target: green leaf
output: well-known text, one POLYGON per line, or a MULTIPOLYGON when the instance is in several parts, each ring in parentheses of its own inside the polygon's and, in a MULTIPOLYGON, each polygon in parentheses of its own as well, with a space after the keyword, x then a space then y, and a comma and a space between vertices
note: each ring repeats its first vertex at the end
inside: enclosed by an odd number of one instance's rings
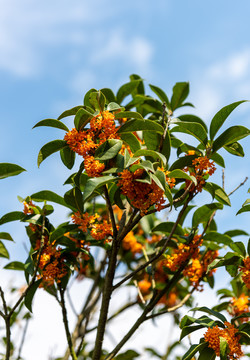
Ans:
POLYGON ((95 190, 104 185, 116 180, 117 178, 113 176, 105 176, 101 177, 88 179, 86 184, 85 189, 83 196, 83 202, 84 202, 92 195, 95 190))
POLYGON ((178 116, 178 119, 184 122, 194 123, 198 123, 203 126, 207 134, 207 130, 208 131, 206 123, 200 118, 197 116, 190 114, 184 114, 186 115, 182 115, 178 116))
POLYGON ((227 360, 228 358, 227 353, 228 355, 229 349, 229 347, 227 342, 225 338, 221 337, 219 337, 220 341, 220 359, 223 360, 227 360))
POLYGON ((216 184, 211 182, 207 182, 204 187, 204 189, 208 191, 212 196, 214 198, 221 203, 225 205, 231 206, 231 203, 229 198, 223 188, 216 184))
POLYGON ((8 222, 19 220, 20 220, 24 217, 24 213, 19 211, 15 211, 8 213, 2 216, 0 220, 0 225, 4 224, 8 222))
POLYGON ((246 255, 246 252, 244 244, 241 242, 233 242, 229 245, 232 250, 236 253, 242 256, 243 257, 247 256, 246 255))
MULTIPOLYGON (((141 146, 139 141, 136 136, 132 133, 122 133, 120 136, 123 141, 128 145, 133 153, 141 149, 141 146)), ((150 132, 146 132, 144 133, 148 133, 150 132)))
POLYGON ((60 156, 63 163, 68 169, 72 169, 73 165, 74 167, 75 159, 75 152, 70 149, 69 147, 66 147, 60 150, 60 156))
POLYGON ((165 157, 165 156, 158 152, 152 150, 140 149, 142 150, 138 150, 134 155, 134 157, 142 156, 149 157, 147 156, 154 158, 157 162, 157 160, 161 160, 161 161, 165 166, 167 161, 165 157))
POLYGON ((242 230, 236 229, 234 230, 230 230, 225 232, 224 234, 229 236, 232 237, 244 235, 248 236, 249 234, 246 232, 242 230))
POLYGON ((225 316, 218 312, 208 308, 209 307, 195 307, 197 308, 193 308, 192 311, 199 311, 207 313, 216 317, 222 321, 223 323, 228 320, 225 317, 225 316))
POLYGON ((69 207, 63 198, 57 194, 49 190, 44 190, 39 192, 38 192, 31 195, 31 199, 32 199, 35 201, 50 201, 59 204, 63 206, 69 207))
POLYGON ((199 354, 198 360, 215 360, 216 356, 216 355, 213 349, 209 348, 210 347, 206 347, 200 351, 200 356, 199 354))
POLYGON ((140 357, 140 354, 133 350, 127 350, 127 351, 115 357, 116 360, 132 360, 138 357, 139 355, 140 357))
POLYGON ((189 83, 187 82, 177 82, 173 88, 173 94, 171 100, 171 107, 172 111, 173 111, 179 107, 183 106, 183 102, 187 97, 189 93, 189 83))
POLYGON ((0 257, 6 258, 9 259, 9 255, 8 251, 2 242, 1 240, 0 242, 0 257))
POLYGON ((203 238, 203 240, 207 240, 218 243, 219 244, 224 244, 229 246, 232 242, 232 238, 231 240, 230 236, 216 232, 217 231, 210 231, 206 233, 206 234, 203 238))
POLYGON ((203 224, 208 222, 211 216, 215 211, 223 209, 223 205, 220 203, 213 203, 211 204, 207 204, 202 206, 195 211, 193 215, 192 222, 192 227, 196 228, 200 223, 204 223, 203 224))
MULTIPOLYGON (((161 222, 161 223, 157 225, 152 229, 152 233, 161 232, 159 233, 169 234, 172 230, 173 227, 175 223, 173 222, 161 222)), ((184 235, 184 231, 180 225, 178 224, 174 232, 174 234, 180 235, 182 236, 184 235)))
POLYGON ((96 110, 100 110, 102 112, 104 109, 106 101, 106 99, 103 93, 100 90, 96 92, 91 92, 89 96, 89 102, 96 110))
POLYGON ((33 129, 37 127, 44 126, 52 127, 64 130, 67 132, 69 131, 68 127, 63 123, 57 119, 46 119, 42 120, 35 125, 34 124, 33 129))
POLYGON ((151 89, 158 97, 163 103, 165 102, 168 109, 170 109, 171 108, 169 99, 168 98, 164 91, 158 87, 153 85, 149 84, 149 86, 151 89))
POLYGON ((247 100, 242 100, 244 101, 239 101, 231 104, 224 107, 216 113, 211 122, 210 129, 210 136, 211 140, 213 140, 216 134, 227 118, 231 113, 234 109, 242 103, 246 101, 247 100))
POLYGON ((206 342, 203 342, 203 343, 191 345, 190 349, 183 355, 182 360, 191 360, 198 351, 203 351, 201 350, 208 346, 206 342))
POLYGON ((225 168, 225 163, 223 158, 220 154, 216 153, 213 153, 210 157, 210 159, 214 161, 215 163, 224 168, 225 168))
POLYGON ((154 121, 149 120, 145 119, 146 120, 133 119, 135 120, 130 120, 126 122, 122 125, 118 131, 119 134, 137 131, 153 131, 162 134, 164 133, 164 130, 162 126, 154 121))
POLYGON ((185 172, 184 171, 179 169, 174 169, 176 170, 172 170, 170 173, 169 172, 167 176, 171 178, 175 178, 186 179, 191 181, 196 185, 197 185, 197 181, 195 177, 189 175, 185 172))
POLYGON ((38 168, 42 162, 49 156, 54 153, 68 146, 66 141, 62 140, 54 140, 44 145, 39 152, 38 157, 37 164, 38 162, 38 168))
POLYGON ((116 114, 115 115, 115 119, 119 119, 123 118, 134 119, 144 120, 142 115, 140 113, 131 111, 124 111, 120 112, 116 114))
POLYGON ((178 131, 179 132, 183 132, 189 134, 193 136, 206 146, 207 142, 207 134, 205 129, 201 124, 197 123, 185 122, 177 119, 173 122, 178 126, 171 129, 171 133, 174 132, 178 131))
MULTIPOLYGON (((82 131, 85 126, 90 120, 93 116, 93 114, 86 109, 84 109, 88 107, 86 107, 78 110, 75 116, 74 120, 74 124, 77 131, 82 131)), ((89 107, 88 109, 90 109, 89 107)))
POLYGON ((241 208, 236 214, 237 215, 245 212, 249 212, 250 210, 250 204, 248 205, 246 205, 241 208))
POLYGON ((19 166, 19 165, 8 163, 0 163, 0 179, 3 179, 11 176, 15 176, 26 170, 19 166))
POLYGON ((183 327, 181 332, 180 339, 181 340, 188 335, 195 331, 200 329, 204 327, 203 325, 194 325, 192 326, 188 325, 190 326, 185 326, 183 327))
POLYGON ((4 265, 4 269, 15 270, 20 271, 24 271, 25 269, 24 265, 23 263, 18 261, 16 261, 8 263, 5 267, 4 265))
MULTIPOLYGON (((109 105, 113 103, 115 103, 116 99, 114 94, 112 90, 109 88, 102 88, 100 91, 103 93, 107 100, 110 104, 109 104, 107 108, 107 110, 112 111, 117 109, 115 109, 109 108, 109 105)), ((118 103, 117 105, 119 106, 118 103)))
POLYGON ((74 188, 65 193, 64 198, 65 202, 69 207, 73 208, 81 213, 83 212, 83 197, 82 193, 78 187, 74 187, 74 188))
POLYGON ((244 153, 243 147, 237 142, 235 142, 226 146, 224 146, 225 150, 232 154, 233 155, 237 156, 244 157, 245 154, 244 153))
POLYGON ((84 108, 82 107, 84 106, 80 105, 78 106, 77 106, 63 112, 58 118, 58 120, 62 120, 60 119, 70 116, 75 115, 79 109, 84 108))
POLYGON ((135 90, 142 81, 143 80, 139 79, 137 80, 133 80, 125 84, 120 87, 117 93, 117 101, 120 105, 122 101, 135 90))
POLYGON ((6 232, 0 232, 0 239, 9 240, 10 241, 14 241, 10 234, 6 232))
POLYGON ((122 147, 122 141, 117 139, 109 139, 111 140, 106 140, 103 144, 99 146, 95 153, 95 158, 98 160, 103 161, 108 160, 113 158, 118 154, 122 147))
POLYGON ((212 147, 213 151, 214 152, 218 151, 220 148, 237 141, 249 135, 250 134, 250 130, 243 126, 232 126, 224 131, 214 142, 212 147))
POLYGON ((172 164, 169 170, 172 171, 175 169, 182 169, 186 167, 186 166, 190 166, 192 165, 192 161, 198 156, 195 155, 189 155, 181 157, 172 164))
POLYGON ((26 294, 24 299, 24 303, 27 308, 31 313, 32 311, 32 303, 35 293, 39 286, 42 281, 42 279, 38 279, 40 280, 35 281, 29 288, 26 294))

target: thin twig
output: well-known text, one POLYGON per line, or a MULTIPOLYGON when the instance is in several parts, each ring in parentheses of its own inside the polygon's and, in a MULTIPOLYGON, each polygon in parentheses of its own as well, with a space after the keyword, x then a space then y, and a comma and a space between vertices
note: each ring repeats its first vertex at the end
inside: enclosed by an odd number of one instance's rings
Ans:
POLYGON ((228 196, 230 196, 242 186, 243 186, 248 179, 248 177, 246 177, 244 181, 240 183, 237 187, 228 194, 228 196))
POLYGON ((27 332, 29 322, 30 318, 29 316, 26 320, 25 326, 23 332, 21 342, 19 348, 17 360, 21 360, 21 354, 24 344, 25 339, 27 332))
POLYGON ((108 209, 111 221, 113 232, 113 238, 114 240, 117 236, 117 228, 116 224, 113 210, 109 196, 107 187, 105 184, 104 189, 104 191, 106 202, 108 209))

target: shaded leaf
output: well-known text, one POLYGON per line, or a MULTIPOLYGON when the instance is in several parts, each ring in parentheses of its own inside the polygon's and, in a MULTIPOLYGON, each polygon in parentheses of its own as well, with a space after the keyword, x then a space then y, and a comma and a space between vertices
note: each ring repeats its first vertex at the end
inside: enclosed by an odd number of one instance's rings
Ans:
POLYGON ((27 308, 31 313, 32 311, 32 303, 35 293, 39 286, 42 281, 42 279, 38 279, 40 280, 35 281, 29 288, 26 294, 24 299, 24 303, 27 308))
POLYGON ((119 113, 115 114, 115 119, 127 118, 132 119, 136 119, 143 120, 143 118, 141 114, 137 112, 129 111, 123 111, 121 112, 117 112, 119 113))
POLYGON ((10 234, 6 232, 0 232, 0 239, 9 240, 10 241, 14 241, 10 234))
POLYGON ((0 220, 0 225, 4 224, 5 223, 13 221, 20 220, 24 217, 24 213, 19 211, 15 211, 8 213, 2 216, 0 220))
POLYGON ((142 150, 138 150, 134 155, 134 157, 142 156, 149 157, 147 156, 154 158, 157 162, 157 160, 161 160, 161 161, 165 166, 167 162, 165 156, 158 152, 152 150, 140 149, 142 150))
POLYGON ((250 210, 250 204, 248 205, 246 205, 241 208, 236 214, 237 215, 245 212, 249 212, 250 210))
POLYGON ((116 180, 117 178, 113 176, 103 176, 101 177, 88 179, 86 183, 85 190, 83 196, 83 200, 84 202, 92 195, 95 190, 104 185, 116 180))
POLYGON ((55 193, 49 190, 44 190, 39 192, 38 192, 31 195, 31 198, 35 201, 51 201, 55 203, 59 204, 63 206, 69 207, 66 203, 64 199, 62 197, 55 193))
POLYGON ((192 222, 192 227, 196 227, 201 223, 207 223, 214 212, 214 211, 223 209, 223 205, 220 203, 213 203, 211 204, 207 204, 202 206, 195 211, 193 215, 192 222))
POLYGON ((35 126, 34 124, 33 129, 37 127, 44 126, 52 127, 64 130, 67 132, 69 131, 68 127, 63 123, 57 119, 46 119, 39 121, 35 126))
POLYGON ((73 151, 67 146, 60 150, 60 156, 63 163, 68 169, 72 169, 73 165, 74 167, 75 159, 75 152, 73 151))
POLYGON ((68 146, 66 141, 62 140, 54 140, 44 145, 40 150, 38 156, 37 162, 39 167, 42 162, 49 156, 54 153, 68 146))
POLYGON ((1 240, 0 242, 0 257, 6 258, 9 259, 9 253, 5 246, 2 242, 1 240))
POLYGON ((151 89, 159 98, 163 103, 165 102, 168 109, 170 109, 171 108, 169 99, 168 98, 166 94, 163 90, 156 86, 149 84, 149 86, 151 89))
POLYGON ((139 131, 153 131, 158 133, 163 134, 164 130, 162 126, 159 124, 153 121, 149 120, 142 120, 137 119, 133 120, 130 120, 123 124, 118 131, 119 134, 130 132, 139 131))
POLYGON ((176 119, 174 123, 175 124, 178 126, 171 129, 171 132, 175 132, 178 131, 183 132, 189 134, 193 136, 206 146, 207 142, 207 134, 205 129, 201 124, 197 123, 186 122, 176 119))
POLYGON ((137 80, 133 80, 121 86, 118 91, 116 96, 117 100, 117 101, 120 105, 122 101, 135 90, 142 81, 143 80, 139 79, 137 80))
POLYGON ((250 134, 250 130, 243 126, 232 126, 224 131, 214 142, 212 147, 213 151, 214 152, 218 151, 220 148, 237 141, 249 135, 250 134))
POLYGON ((95 153, 95 158, 98 160, 104 161, 107 160, 114 158, 122 148, 122 141, 117 139, 109 139, 111 140, 106 140, 104 143, 99 146, 95 153))
POLYGON ((11 176, 15 176, 26 170, 19 166, 19 165, 8 163, 0 163, 0 179, 3 179, 11 176))
POLYGON ((177 82, 173 88, 173 94, 171 98, 171 108, 173 112, 174 110, 182 105, 184 100, 186 99, 189 93, 189 83, 187 82, 177 82))
POLYGON ((66 117, 71 116, 76 114, 79 109, 84 108, 82 107, 84 106, 80 105, 78 106, 77 106, 63 112, 58 118, 58 120, 59 120, 66 117))
POLYGON ((14 270, 23 271, 25 270, 24 264, 22 262, 16 261, 12 261, 14 262, 8 263, 5 267, 4 265, 4 269, 14 270))

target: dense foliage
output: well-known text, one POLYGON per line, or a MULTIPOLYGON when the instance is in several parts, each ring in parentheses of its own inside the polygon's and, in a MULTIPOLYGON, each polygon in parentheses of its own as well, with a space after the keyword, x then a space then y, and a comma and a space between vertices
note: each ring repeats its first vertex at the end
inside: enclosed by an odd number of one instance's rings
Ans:
MULTIPOLYGON (((189 93, 189 84, 185 82, 176 83, 170 99, 158 86, 149 85, 153 95, 146 95, 143 80, 137 75, 131 75, 129 82, 121 86, 115 96, 111 89, 89 90, 84 97, 84 104, 65 111, 56 119, 44 119, 33 127, 49 126, 62 130, 62 136, 44 145, 38 155, 38 166, 51 154, 59 151, 61 160, 68 169, 75 169, 64 182, 71 188, 62 196, 47 189, 20 199, 24 206, 23 211, 14 211, 1 217, 0 224, 18 220, 24 223, 29 241, 29 255, 25 263, 13 261, 6 265, 5 269, 24 271, 27 285, 14 305, 6 304, 5 289, 0 288, 2 302, 0 315, 5 323, 5 359, 20 359, 24 338, 19 349, 11 340, 11 328, 16 326, 17 321, 28 322, 34 295, 38 296, 42 288, 54 297, 61 308, 68 349, 60 359, 135 359, 141 357, 134 349, 122 352, 122 348, 144 322, 172 314, 176 325, 181 325, 181 340, 196 330, 203 329, 203 336, 198 344, 187 345, 180 359, 215 359, 217 355, 222 359, 238 359, 243 355, 244 345, 250 344, 250 314, 248 298, 250 289, 250 246, 233 239, 239 236, 248 236, 245 231, 237 229, 219 232, 215 219, 216 213, 231 205, 230 196, 236 189, 227 194, 224 188, 211 180, 214 172, 226 165, 220 153, 222 148, 234 156, 245 156, 239 141, 250 133, 246 126, 236 125, 221 130, 229 114, 245 101, 239 101, 224 107, 213 118, 209 126, 198 116, 186 114, 175 117, 174 113, 178 108, 178 113, 193 105, 185 101, 189 93), (194 292, 201 291, 205 282, 213 289, 215 273, 217 267, 224 267, 232 279, 230 287, 219 290, 218 294, 222 300, 213 310, 205 306, 193 309, 195 316, 186 315, 180 320, 178 311, 181 307, 192 308, 194 292), (102 348, 106 327, 111 326, 114 319, 131 307, 138 307, 138 318, 113 350, 102 348), (81 295, 83 304, 72 333, 69 328, 65 296, 69 282, 75 279, 92 282, 89 292, 81 295), (132 300, 124 300, 119 311, 110 316, 109 311, 112 306, 112 295, 124 287, 137 289, 132 300), (69 210, 71 216, 55 228, 51 222, 50 215, 54 210, 51 203, 60 204, 69 210), (199 202, 200 194, 205 191, 212 195, 209 203, 199 202), (87 342, 85 335, 95 331, 95 343, 87 342), (74 123, 72 130, 66 124, 73 119, 74 123)), ((162 355, 145 344, 145 350, 150 358, 179 359, 175 352, 178 340, 162 355)), ((0 177, 4 178, 21 173, 24 169, 17 165, 4 163, 0 165, 0 177)), ((10 258, 4 242, 0 242, 0 257, 10 258)), ((250 210, 249 199, 243 205, 238 214, 250 210)), ((13 240, 9 233, 1 232, 1 240, 13 240)))

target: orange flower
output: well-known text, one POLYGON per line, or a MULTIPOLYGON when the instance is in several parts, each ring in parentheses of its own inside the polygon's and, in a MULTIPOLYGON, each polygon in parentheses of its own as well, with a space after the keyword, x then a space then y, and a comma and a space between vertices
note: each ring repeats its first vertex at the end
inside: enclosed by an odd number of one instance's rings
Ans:
POLYGON ((142 294, 143 295, 147 295, 150 291, 151 286, 151 282, 149 280, 145 279, 142 280, 138 282, 138 286, 142 294))
POLYGON ((242 279, 248 289, 250 289, 250 257, 248 257, 244 259, 244 264, 245 266, 240 268, 240 270, 241 270, 243 274, 242 275, 242 279))
MULTIPOLYGON (((249 308, 248 303, 249 303, 248 298, 248 296, 243 293, 237 298, 233 297, 230 302, 231 304, 231 308, 229 311, 231 315, 236 316, 243 314, 246 312, 249 312, 249 308)), ((243 319, 238 319, 243 321, 248 321, 248 318, 241 318, 243 319)))
POLYGON ((25 215, 32 214, 34 213, 34 209, 33 211, 32 207, 36 207, 35 206, 32 201, 29 201, 28 203, 25 201, 23 201, 24 209, 23 211, 25 215))
POLYGON ((164 266, 168 267, 171 271, 177 271, 182 264, 190 258, 196 259, 199 253, 199 248, 197 247, 201 246, 203 240, 201 239, 199 235, 195 235, 189 245, 183 244, 184 243, 179 244, 177 249, 174 249, 174 251, 172 255, 167 255, 165 260, 163 261, 164 265, 164 266))
POLYGON ((158 302, 158 304, 162 304, 166 306, 168 308, 170 308, 176 305, 178 297, 177 296, 176 291, 170 291, 170 292, 167 296, 166 294, 164 295, 163 296, 158 302))
POLYGON ((217 325, 213 327, 208 329, 204 335, 204 337, 205 341, 209 344, 208 346, 214 350, 216 355, 220 357, 220 337, 222 337, 226 340, 228 344, 229 350, 228 358, 233 360, 234 359, 239 359, 242 355, 243 357, 243 353, 241 349, 241 345, 239 343, 239 335, 236 335, 236 334, 238 330, 233 325, 228 322, 223 323, 225 324, 226 328, 223 329, 218 327, 217 325))
POLYGON ((156 208, 159 212, 163 208, 163 204, 166 200, 163 198, 164 192, 153 180, 151 184, 145 183, 141 184, 138 180, 142 178, 144 171, 143 169, 137 169, 134 173, 129 171, 130 170, 125 169, 122 173, 119 173, 120 177, 121 177, 117 185, 121 187, 121 191, 123 195, 127 196, 131 203, 133 207, 140 209, 142 214, 145 214, 149 208, 154 204, 156 208))
POLYGON ((84 167, 86 172, 89 177, 99 177, 104 169, 105 169, 105 165, 101 163, 92 156, 87 156, 84 161, 84 167))
POLYGON ((137 242, 137 240, 134 235, 134 232, 132 231, 130 231, 125 237, 122 241, 122 245, 125 250, 130 251, 134 254, 136 253, 140 253, 142 250, 143 246, 141 243, 137 242))

